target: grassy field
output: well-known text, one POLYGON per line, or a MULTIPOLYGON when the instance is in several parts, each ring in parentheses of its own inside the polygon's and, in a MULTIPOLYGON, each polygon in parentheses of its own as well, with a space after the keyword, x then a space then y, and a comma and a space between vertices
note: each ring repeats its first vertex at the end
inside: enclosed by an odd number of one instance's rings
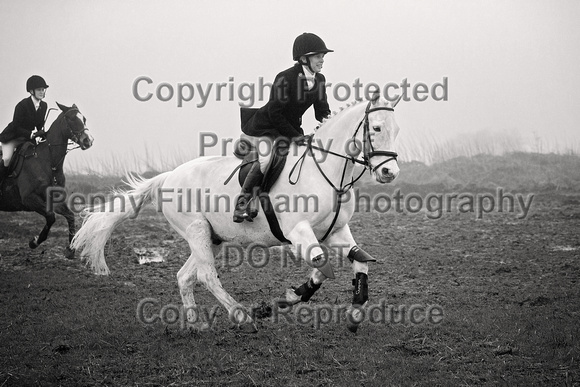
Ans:
MULTIPOLYGON (((148 317, 160 312, 163 306, 181 305, 175 275, 189 254, 187 245, 153 209, 144 210, 136 220, 122 224, 105 248, 112 276, 94 276, 81 262, 61 257, 66 237, 65 220, 59 219, 48 241, 37 250, 28 250, 27 240, 41 228, 41 219, 35 214, 2 214, 0 220, 0 386, 170 386, 209 385, 262 386, 353 386, 580 385, 580 263, 579 157, 517 153, 503 156, 482 156, 450 160, 428 166, 418 163, 403 163, 400 179, 388 191, 425 197, 429 194, 494 194, 498 188, 531 201, 529 214, 521 218, 518 211, 491 211, 478 218, 476 211, 460 211, 457 200, 436 219, 426 211, 358 211, 352 220, 351 229, 360 246, 379 259, 369 271, 370 304, 384 303, 402 311, 418 305, 420 312, 436 304, 443 312, 442 322, 401 320, 402 315, 382 321, 365 321, 355 335, 347 330, 343 319, 316 326, 310 321, 300 323, 294 310, 289 321, 258 313, 258 334, 244 334, 235 329, 215 299, 201 285, 196 285, 196 301, 217 314, 211 330, 202 334, 183 329, 182 320, 145 323, 138 312, 143 300, 155 299, 147 311, 148 317), (139 265, 140 247, 149 251, 163 251, 164 262, 139 265)), ((268 263, 259 268, 249 264, 229 265, 225 258, 218 259, 218 272, 226 290, 244 305, 263 312, 289 286, 302 284, 310 271, 305 264, 284 261, 277 250, 272 250, 268 263)), ((348 263, 335 262, 336 280, 326 282, 309 303, 312 307, 348 305, 352 296, 351 273, 348 263)), ((72 192, 94 192, 96 187, 119 186, 118 177, 69 177, 72 192)), ((378 186, 367 185, 363 192, 377 193, 378 186)))

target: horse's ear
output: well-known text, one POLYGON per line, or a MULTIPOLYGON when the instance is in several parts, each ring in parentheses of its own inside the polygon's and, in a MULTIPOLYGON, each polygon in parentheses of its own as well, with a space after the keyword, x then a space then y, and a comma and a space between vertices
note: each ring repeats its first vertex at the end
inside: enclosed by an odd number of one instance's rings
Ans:
POLYGON ((71 108, 78 109, 78 107, 76 106, 77 105, 73 103, 73 104, 71 108))
POLYGON ((70 108, 58 103, 59 102, 56 102, 57 106, 63 111, 65 111, 65 112, 69 110, 70 108))
POLYGON ((377 104, 377 103, 380 98, 380 92, 379 90, 375 90, 371 98, 371 101, 373 105, 377 104))
POLYGON ((395 108, 396 106, 402 98, 402 95, 400 95, 392 104, 392 108, 395 108))

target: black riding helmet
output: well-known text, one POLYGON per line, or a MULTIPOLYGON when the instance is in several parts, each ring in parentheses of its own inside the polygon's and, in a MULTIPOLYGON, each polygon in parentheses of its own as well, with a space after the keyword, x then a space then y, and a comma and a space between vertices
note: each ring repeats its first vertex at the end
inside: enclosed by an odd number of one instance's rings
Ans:
MULTIPOLYGON (((293 45, 293 60, 299 61, 301 56, 308 56, 316 54, 322 53, 335 52, 332 50, 327 48, 324 42, 321 38, 316 35, 312 33, 303 33, 296 38, 293 45)), ((308 61, 308 63, 300 63, 306 65, 310 68, 310 65, 308 61)))
POLYGON ((36 75, 32 75, 27 81, 26 84, 26 88, 27 92, 29 92, 38 88, 47 88, 49 87, 41 76, 36 75))

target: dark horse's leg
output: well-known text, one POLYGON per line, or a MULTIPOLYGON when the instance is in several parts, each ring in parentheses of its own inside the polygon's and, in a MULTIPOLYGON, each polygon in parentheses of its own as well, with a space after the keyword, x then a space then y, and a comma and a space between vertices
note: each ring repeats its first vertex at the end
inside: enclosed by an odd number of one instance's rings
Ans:
POLYGON ((66 204, 67 203, 63 203, 55 208, 55 212, 65 217, 68 224, 69 234, 69 243, 65 250, 65 257, 69 259, 74 259, 75 255, 75 251, 70 248, 70 244, 74 236, 76 231, 75 224, 75 218, 74 214, 66 204))
POLYGON ((38 236, 33 238, 29 243, 29 247, 33 249, 37 247, 46 240, 50 230, 55 221, 55 213, 47 209, 46 201, 38 195, 33 193, 26 197, 22 202, 27 208, 45 217, 46 223, 44 227, 38 236))

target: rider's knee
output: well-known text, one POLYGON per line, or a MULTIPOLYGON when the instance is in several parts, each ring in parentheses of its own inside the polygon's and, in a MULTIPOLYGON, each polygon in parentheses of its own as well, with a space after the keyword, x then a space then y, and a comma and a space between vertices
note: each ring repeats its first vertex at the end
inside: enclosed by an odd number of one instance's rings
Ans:
POLYGON ((260 155, 259 159, 260 169, 263 174, 265 174, 267 170, 271 159, 271 155, 269 154, 265 154, 267 155, 260 155))
POLYGON ((0 144, 0 148, 2 151, 2 160, 4 161, 4 165, 7 166, 9 162, 12 157, 14 150, 14 145, 10 142, 6 143, 4 143, 0 144))

